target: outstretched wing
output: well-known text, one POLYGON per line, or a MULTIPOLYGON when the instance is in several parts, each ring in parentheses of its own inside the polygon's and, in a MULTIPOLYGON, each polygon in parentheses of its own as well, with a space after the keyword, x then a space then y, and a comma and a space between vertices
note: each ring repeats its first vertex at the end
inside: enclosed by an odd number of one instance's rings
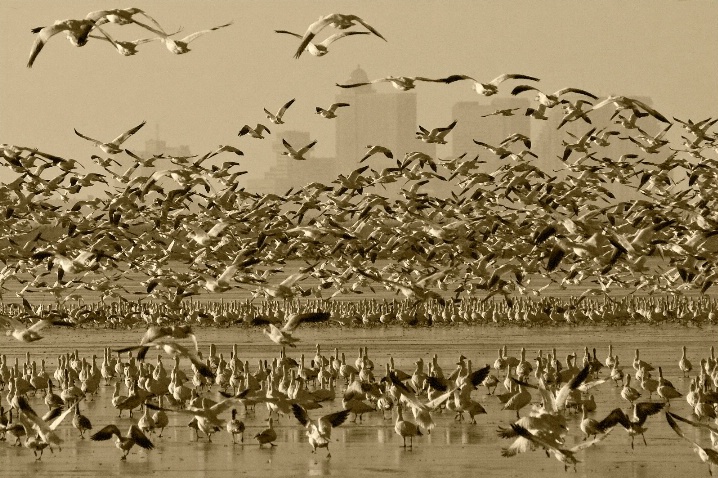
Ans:
POLYGON ((467 377, 467 381, 472 384, 474 388, 478 387, 486 378, 490 372, 490 368, 488 364, 486 366, 473 372, 467 377))
POLYGON ((84 135, 79 132, 75 129, 74 130, 75 134, 84 139, 92 142, 97 145, 99 145, 103 144, 103 143, 97 140, 84 135))
POLYGON ((560 389, 555 398, 556 410, 563 410, 567 399, 570 392, 575 389, 583 383, 590 373, 590 364, 587 364, 585 367, 560 389))
POLYGON ((598 423, 596 427, 598 431, 604 432, 618 424, 622 426, 626 429, 630 428, 631 424, 629 419, 624 412, 620 408, 616 408, 606 417, 598 423))
POLYGON ((130 428, 128 434, 135 442, 139 446, 144 449, 149 450, 154 448, 153 444, 139 428, 138 426, 133 424, 130 428))
POLYGON ((306 410, 299 404, 293 403, 292 406, 292 410, 294 415, 301 425, 306 427, 310 423, 310 419, 306 410))
POLYGON ((292 32, 284 30, 275 30, 275 33, 286 34, 288 34, 294 36, 298 38, 302 38, 302 35, 292 32))
POLYGON ((94 441, 102 441, 110 439, 114 435, 121 438, 121 433, 117 426, 113 424, 106 426, 94 434, 90 436, 90 439, 94 441))
POLYGON ((639 426, 643 424, 647 420, 648 416, 654 415, 663 409, 666 403, 658 402, 642 402, 636 404, 634 408, 634 413, 636 421, 639 426))
POLYGON ((290 100, 281 107, 277 115, 277 116, 281 118, 288 108, 295 102, 295 98, 294 98, 290 100))
POLYGON ((143 121, 142 123, 137 126, 132 128, 114 139, 112 143, 118 146, 128 139, 129 137, 141 129, 146 123, 146 121, 143 121))
POLYGON ((302 313, 292 314, 281 330, 285 332, 292 332, 303 322, 325 322, 329 320, 332 314, 328 312, 309 312, 307 313, 302 313))
POLYGON ((196 32, 182 39, 181 41, 188 44, 200 36, 206 33, 213 31, 229 26, 233 24, 233 22, 229 22, 229 23, 208 29, 196 32))

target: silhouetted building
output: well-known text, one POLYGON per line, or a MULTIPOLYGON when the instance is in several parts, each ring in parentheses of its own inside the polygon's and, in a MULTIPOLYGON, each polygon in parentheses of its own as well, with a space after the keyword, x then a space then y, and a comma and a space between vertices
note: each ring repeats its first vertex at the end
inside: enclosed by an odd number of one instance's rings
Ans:
POLYGON ((287 151, 282 142, 282 138, 297 150, 312 142, 309 132, 299 131, 286 131, 272 143, 272 149, 275 154, 275 163, 265 174, 259 188, 262 192, 272 192, 276 194, 283 194, 292 188, 297 189, 313 182, 320 182, 326 184, 336 179, 337 175, 334 158, 322 158, 312 157, 312 149, 304 155, 306 160, 295 160, 280 153, 287 151))
MULTIPOLYGON (((389 148, 396 159, 401 160, 407 152, 420 151, 435 157, 436 149, 435 144, 425 143, 415 138, 417 129, 417 98, 415 92, 378 92, 371 84, 344 90, 336 96, 335 101, 348 103, 352 106, 341 109, 336 120, 336 144, 337 172, 346 174, 358 167, 358 163, 367 151, 367 145, 379 145, 389 148)), ((351 74, 346 83, 356 83, 370 81, 365 71, 358 67, 351 74)), ((390 161, 383 157, 374 161, 390 161)), ((391 88, 388 83, 381 88, 391 88)), ((436 125, 426 128, 434 129, 436 125)))
MULTIPOLYGON (((499 164, 499 159, 486 149, 475 144, 473 140, 481 141, 493 146, 497 146, 506 138, 517 132, 530 137, 531 127, 531 119, 524 114, 530 103, 527 99, 510 97, 506 98, 494 97, 489 103, 476 101, 456 103, 452 109, 452 117, 458 122, 451 134, 452 153, 455 157, 464 153, 472 157, 478 153, 482 159, 487 161, 486 169, 495 170, 499 164), (510 116, 492 115, 497 110, 514 110, 510 116)), ((514 150, 518 151, 524 147, 522 146, 514 150)))

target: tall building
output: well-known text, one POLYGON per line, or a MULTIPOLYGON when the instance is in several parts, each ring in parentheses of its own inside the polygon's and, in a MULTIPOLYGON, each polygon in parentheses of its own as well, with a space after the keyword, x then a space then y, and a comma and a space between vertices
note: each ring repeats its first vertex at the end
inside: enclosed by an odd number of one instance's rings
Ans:
POLYGON ((452 133, 452 153, 455 157, 465 153, 469 155, 481 154, 481 159, 487 161, 486 168, 491 171, 495 170, 500 164, 499 159, 482 147, 475 144, 474 139, 481 141, 493 146, 498 146, 500 142, 512 134, 517 133, 529 136, 531 128, 531 118, 525 116, 525 111, 529 104, 528 99, 509 97, 494 97, 489 103, 476 101, 456 103, 452 109, 452 116, 457 123, 452 133), (510 116, 492 115, 497 110, 519 109, 510 116))
MULTIPOLYGON (((390 149, 395 159, 401 160, 406 153, 416 151, 423 152, 432 156, 436 156, 436 148, 434 144, 425 143, 416 138, 417 125, 417 98, 415 92, 378 92, 371 84, 344 90, 336 96, 335 101, 349 103, 350 107, 342 109, 336 120, 336 158, 338 174, 345 174, 357 168, 358 162, 367 151, 367 145, 380 145, 390 149)), ((368 82, 369 79, 365 71, 358 67, 351 74, 346 83, 368 82)))
POLYGON ((310 143, 311 139, 309 131, 283 131, 281 138, 277 138, 271 145, 276 158, 275 164, 265 173, 260 189, 264 192, 271 192, 277 194, 283 194, 292 188, 297 189, 313 182, 319 182, 327 184, 336 179, 338 173, 335 166, 335 159, 314 157, 311 150, 304 155, 307 161, 295 160, 281 154, 286 151, 281 139, 284 139, 297 150, 310 143))

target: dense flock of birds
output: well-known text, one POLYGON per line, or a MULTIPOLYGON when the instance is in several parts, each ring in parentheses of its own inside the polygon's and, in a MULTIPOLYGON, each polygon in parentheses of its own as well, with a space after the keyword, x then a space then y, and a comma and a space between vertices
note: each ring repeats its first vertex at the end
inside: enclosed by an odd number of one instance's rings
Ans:
POLYGON ((711 346, 710 355, 693 364, 684 345, 676 359, 683 376, 677 386, 663 376, 663 367, 641 360, 639 348, 624 369, 610 344, 604 361, 586 346, 582 359, 574 351, 562 363, 555 348, 529 360, 523 347, 518 357, 509 356, 506 346, 500 347, 495 361, 475 370, 470 359, 461 354, 455 368, 444 372, 435 353, 427 364, 419 357, 411 374, 397 367, 390 355, 382 374, 371 359, 367 347, 361 347, 354 363, 335 348, 332 355, 324 355, 318 343, 314 357, 289 357, 283 347, 278 358, 259 361, 255 368, 240 358, 235 344, 227 359, 211 344, 207 357, 203 359, 191 326, 150 326, 137 346, 114 350, 104 349, 101 364, 96 355, 84 357, 76 351, 59 355, 54 371, 44 357, 39 363, 27 353, 23 364, 17 357, 12 365, 0 355, 0 385, 6 392, 6 407, 0 407, 0 440, 14 439, 12 445, 30 448, 38 461, 46 448, 60 450, 63 440, 56 431, 69 415, 80 440, 88 433, 94 442, 114 439, 124 461, 135 445, 149 451, 162 442, 164 429, 171 426, 170 416, 187 416, 196 440, 227 432, 233 444, 244 443, 245 430, 268 424, 252 436, 258 445, 277 446, 278 434, 273 424, 282 417, 293 415, 305 430, 312 454, 325 447, 329 459, 332 430, 352 418, 352 426, 361 427, 364 414, 381 414, 383 420, 392 420, 395 410, 394 428, 402 447, 413 447, 415 438, 432 432, 440 416, 475 425, 482 414, 508 412, 516 418, 497 427, 497 437, 512 441, 500 449, 504 458, 539 450, 563 463, 565 470, 578 465, 577 453, 606 439, 615 427, 623 428, 631 439, 632 450, 637 436, 647 445, 648 420, 660 412, 677 435, 688 441, 709 469, 718 464, 718 427, 710 424, 718 409, 718 363, 711 346), (109 399, 120 420, 126 410, 131 425, 124 435, 116 423, 98 427, 90 413, 82 414, 83 400, 109 399), (159 347, 175 359, 167 368, 161 354, 153 364, 145 359, 148 349, 159 347), (596 396, 601 393, 598 404, 619 400, 629 404, 629 414, 619 406, 611 410, 598 410, 596 396), (675 413, 675 403, 686 399, 692 417, 675 413), (695 436, 699 430, 709 430, 712 445, 702 445, 695 436), (267 419, 258 417, 257 405, 266 406, 267 419), (190 356, 190 370, 180 368, 182 358, 190 356), (681 427, 687 425, 699 429, 687 435, 681 427), (194 345, 182 346, 181 340, 194 339, 194 345), (113 386, 111 399, 103 389, 113 386), (48 407, 42 416, 35 409, 48 407), (566 440, 581 441, 571 447, 566 440), (138 409, 143 413, 139 418, 132 413, 138 409), (327 414, 325 407, 339 408, 327 414), (221 416, 231 411, 231 419, 221 416))
MULTIPOLYGON (((115 352, 138 352, 125 363, 108 349, 100 365, 76 353, 61 357, 53 375, 29 358, 23 366, 0 363, 0 377, 7 388, 8 411, 0 411, 0 433, 12 435, 39 456, 62 441, 54 431, 70 413, 81 436, 93 427, 80 406, 104 383, 114 382, 113 406, 121 412, 144 407, 144 416, 124 435, 114 423, 92 434, 93 441, 115 437, 124 459, 134 445, 151 450, 151 431, 167 425, 167 413, 193 416, 190 426, 208 437, 223 430, 243 438, 244 422, 219 416, 240 403, 245 411, 263 403, 269 408, 268 428, 254 437, 261 446, 276 441, 272 414, 294 415, 305 428, 312 449, 329 447, 332 429, 354 416, 397 409, 395 430, 404 442, 433 429, 432 413, 445 409, 472 420, 486 409, 471 394, 480 385, 495 389, 501 381, 487 366, 474 371, 462 355, 453 374, 444 375, 435 358, 426 370, 421 359, 412 375, 387 365, 386 377, 378 382, 365 350, 353 367, 342 357, 317 354, 309 367, 284 355, 254 371, 233 352, 228 362, 212 351, 206 361, 199 352, 192 324, 268 324, 265 334, 277 345, 295 346, 293 333, 302 322, 365 324, 461 322, 542 324, 650 321, 714 322, 714 302, 704 296, 716 280, 717 187, 718 133, 711 131, 718 119, 672 120, 640 100, 622 96, 601 97, 573 86, 548 94, 533 86, 541 79, 523 74, 504 74, 486 83, 464 73, 439 78, 388 76, 368 82, 336 85, 344 89, 385 82, 404 92, 424 83, 437 85, 468 81, 479 95, 496 95, 506 82, 527 81, 508 90, 511 95, 537 94, 535 102, 523 114, 515 109, 498 110, 490 116, 524 114, 539 122, 560 114, 559 130, 565 127, 560 170, 548 170, 527 136, 516 132, 494 145, 475 139, 482 153, 439 159, 417 151, 398 159, 386 146, 370 144, 355 168, 328 184, 316 182, 281 195, 252 193, 239 185, 241 149, 227 144, 200 156, 138 156, 123 145, 144 126, 143 122, 108 142, 74 131, 108 156, 92 155, 97 172, 88 172, 80 159, 59 157, 30 146, 1 145, 2 177, 15 179, 0 184, 1 285, 17 280, 22 306, 4 305, 0 318, 13 338, 26 343, 40 340, 45 327, 88 324, 150 325, 139 345, 115 352), (186 300, 204 293, 222 293, 241 288, 265 302, 205 303, 186 300), (376 287, 396 292, 402 300, 332 301, 336 296, 359 295, 376 287), (334 398, 343 379, 342 409, 313 420, 307 412, 334 398), (160 350, 176 359, 172 371, 143 360, 150 349, 160 350), (565 301, 543 296, 547 288, 583 287, 582 295, 565 301), (54 308, 34 307, 28 297, 41 291, 55 297, 54 308), (44 391, 48 414, 34 412, 28 392, 44 391), (85 289, 101 293, 101 304, 80 304, 85 289), (608 124, 596 124, 597 109, 614 108, 608 124), (215 403, 205 395, 215 383, 226 397, 215 403), (145 173, 159 158, 172 162, 172 168, 145 173), (441 182, 453 186, 445 198, 430 191, 441 182), (635 152, 613 157, 610 147, 616 143, 635 152), (670 298, 631 297, 637 292, 673 294, 670 298), (618 199, 615 189, 629 190, 641 199, 618 199), (143 289, 130 292, 121 284, 131 278, 143 289), (102 191, 91 199, 75 198, 83 190, 102 191), (179 369, 180 357, 190 361, 192 372, 179 369), (629 291, 629 297, 611 298, 615 290, 629 291), (287 276, 285 265, 302 264, 287 276), (235 158, 215 164, 219 155, 235 158), (194 347, 179 343, 194 338, 194 347), (681 128, 679 140, 668 139, 681 128)), ((604 366, 586 349, 583 365, 572 355, 562 367, 554 352, 530 362, 500 354, 493 367, 504 376, 501 409, 515 411, 518 420, 499 430, 499 436, 516 440, 502 451, 506 457, 539 448, 575 469, 577 452, 602 440, 618 424, 633 438, 645 432, 647 419, 669 406, 651 400, 653 392, 667 402, 685 395, 699 421, 666 412, 665 419, 677 434, 691 443, 708 467, 718 464, 718 451, 700 445, 682 431, 680 423, 709 429, 715 444, 718 429, 699 420, 716 417, 716 358, 704 359, 689 391, 680 391, 635 354, 636 379, 650 399, 644 402, 611 353, 604 366), (599 421, 588 417, 594 397, 584 393, 611 380, 622 384, 621 396, 632 406, 632 415, 616 408, 599 421), (565 444, 567 408, 583 409, 580 427, 587 440, 569 449, 565 444), (533 388, 543 402, 522 418, 518 416, 532 401, 533 388)), ((121 55, 135 55, 139 44, 159 40, 174 54, 187 53, 189 42, 228 23, 175 40, 154 19, 138 8, 99 11, 32 30, 37 34, 27 66, 31 67, 47 41, 63 31, 75 47, 96 39, 111 44, 121 55), (156 36, 132 41, 115 40, 102 25, 137 25, 156 36)), ((386 40, 376 29, 355 15, 329 14, 312 23, 303 34, 279 30, 300 40, 295 55, 325 55, 330 44, 348 35, 373 35, 386 40), (340 30, 317 44, 314 38, 328 27, 340 30)), ((446 145, 456 121, 444 127, 418 128, 417 140, 446 145)), ((282 140, 288 160, 304 160, 317 140, 301 146, 282 140)), ((260 140, 272 134, 266 125, 243 126, 238 134, 260 140)), ((294 98, 275 113, 263 110, 272 124, 282 125, 294 98)), ((315 113, 332 120, 351 104, 336 103, 315 113)), ((691 372, 684 350, 680 369, 691 372)))

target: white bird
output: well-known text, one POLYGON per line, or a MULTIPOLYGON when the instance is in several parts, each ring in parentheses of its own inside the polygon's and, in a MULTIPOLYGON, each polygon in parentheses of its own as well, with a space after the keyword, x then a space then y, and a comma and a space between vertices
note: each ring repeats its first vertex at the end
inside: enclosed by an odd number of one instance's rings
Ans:
POLYGON ((107 154, 117 154, 124 151, 124 149, 120 147, 127 139, 141 129, 146 123, 144 120, 142 123, 130 129, 109 142, 104 142, 91 138, 80 133, 75 128, 74 130, 75 134, 80 137, 93 143, 97 147, 107 154))
POLYGON ((474 83, 471 88, 482 96, 491 96, 498 93, 498 86, 503 82, 510 79, 522 79, 534 81, 539 81, 541 79, 521 74, 503 74, 486 83, 482 83, 470 76, 466 75, 451 75, 438 81, 446 83, 451 83, 463 80, 472 80, 474 83))
POLYGON ((282 118, 288 108, 295 102, 295 97, 283 105, 276 114, 272 113, 265 108, 264 107, 264 111, 270 121, 275 124, 283 124, 284 122, 282 118))
MULTIPOLYGON (((695 441, 685 435, 685 434, 678 425, 675 420, 676 419, 695 425, 699 425, 668 412, 666 414, 666 420, 674 431, 681 437, 690 443, 691 443, 695 451, 703 462, 708 464, 709 473, 712 477, 712 466, 718 465, 718 451, 711 448, 705 448, 701 446, 695 441)), ((715 433, 713 428, 709 427, 711 434, 715 433)))
POLYGON ((389 82, 397 89, 403 91, 407 91, 415 88, 415 83, 418 81, 433 82, 441 82, 441 79, 433 79, 424 77, 388 76, 386 77, 377 79, 366 82, 362 82, 349 84, 336 84, 336 86, 343 88, 353 88, 376 83, 383 82, 389 82))
POLYGON ((71 326, 72 324, 64 321, 47 319, 39 319, 29 327, 27 327, 18 320, 8 316, 0 314, 0 324, 2 324, 9 328, 6 333, 7 336, 11 336, 17 340, 23 342, 33 342, 44 338, 38 333, 44 328, 50 325, 60 325, 71 326))
POLYGON ((533 443, 542 447, 549 453, 553 453, 557 460, 561 461, 564 465, 566 471, 569 465, 573 465, 574 471, 578 462, 575 456, 576 453, 598 443, 608 435, 610 431, 597 437, 592 440, 582 442, 575 446, 569 449, 556 447, 555 445, 538 437, 525 428, 517 424, 511 424, 511 427, 516 434, 528 440, 533 443))
POLYGON ((243 136, 247 134, 254 138, 259 139, 264 139, 263 133, 265 132, 271 134, 271 131, 267 127, 262 124, 257 123, 257 127, 253 128, 248 125, 244 125, 239 132, 237 136, 243 136))
POLYGON ((317 448, 327 448, 327 457, 332 457, 328 447, 331 440, 331 432, 333 427, 337 427, 344 423, 352 410, 347 409, 322 416, 315 422, 311 421, 305 409, 301 405, 294 403, 292 407, 293 414, 302 425, 307 429, 306 434, 313 453, 315 453, 317 448))
POLYGON ((317 140, 312 141, 312 142, 298 150, 296 150, 283 138, 282 142, 287 151, 281 152, 281 154, 289 157, 296 160, 307 160, 304 156, 317 142, 317 140))
POLYGON ((559 90, 552 94, 545 94, 533 86, 525 85, 519 85, 512 90, 511 94, 515 96, 524 91, 536 91, 539 104, 549 108, 555 107, 560 102, 559 97, 568 93, 573 93, 585 95, 593 99, 597 99, 599 98, 587 91, 576 88, 564 88, 559 90))
POLYGON ((350 103, 334 103, 327 109, 325 109, 320 107, 316 107, 316 114, 318 114, 325 118, 330 119, 337 117, 336 112, 337 108, 350 106, 350 103))
POLYGON ((386 41, 386 39, 374 28, 359 17, 355 15, 347 14, 341 14, 333 13, 321 17, 315 22, 310 25, 305 33, 295 54, 295 58, 299 58, 303 52, 308 47, 312 40, 321 30, 330 25, 337 29, 344 30, 353 26, 358 23, 365 27, 370 32, 386 41))
POLYGON ((213 31, 232 25, 233 21, 232 22, 208 29, 199 31, 187 36, 180 40, 175 40, 169 37, 171 36, 163 32, 161 36, 156 38, 162 41, 170 52, 180 55, 190 51, 188 45, 197 38, 209 32, 213 31))
MULTIPOLYGON (((309 42, 306 48, 307 51, 314 56, 325 56, 328 52, 328 46, 332 43, 344 37, 352 35, 366 35, 370 34, 369 32, 355 31, 348 31, 334 34, 328 37, 320 43, 315 43, 309 42)), ((275 30, 276 33, 288 34, 300 38, 304 38, 300 34, 284 30, 275 30)))
POLYGON ((450 133, 457 123, 455 119, 451 124, 446 127, 441 127, 435 128, 430 131, 423 127, 419 125, 419 130, 416 134, 416 138, 421 140, 427 143, 446 144, 445 137, 450 133))
POLYGON ((96 25, 94 21, 86 19, 81 20, 71 19, 65 20, 56 20, 52 26, 32 28, 31 32, 38 34, 32 46, 27 66, 28 68, 32 67, 36 58, 46 43, 55 35, 64 31, 67 32, 67 39, 75 46, 80 47, 84 46, 87 42, 89 34, 96 25))
POLYGON ((366 160, 370 157, 375 154, 380 153, 384 154, 388 158, 393 159, 393 154, 391 150, 385 147, 376 145, 366 145, 369 149, 361 160, 359 161, 360 163, 366 160))
POLYGON ((324 322, 330 320, 331 314, 326 312, 310 312, 308 313, 302 313, 292 314, 284 326, 280 329, 270 322, 269 329, 264 329, 263 333, 269 337, 272 341, 280 345, 287 345, 291 347, 296 347, 295 343, 300 340, 293 337, 292 334, 302 322, 324 322))

